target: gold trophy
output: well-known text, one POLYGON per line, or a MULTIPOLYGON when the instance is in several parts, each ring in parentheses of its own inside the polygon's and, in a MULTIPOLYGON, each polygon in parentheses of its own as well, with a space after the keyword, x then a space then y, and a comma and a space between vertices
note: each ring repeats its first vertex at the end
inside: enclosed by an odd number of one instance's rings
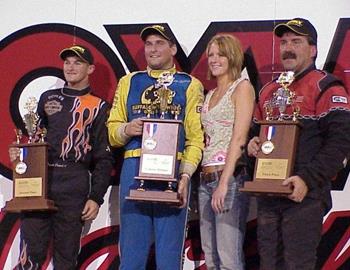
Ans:
POLYGON ((157 81, 156 88, 159 88, 158 89, 155 93, 157 97, 156 102, 158 104, 159 110, 161 114, 159 119, 164 119, 165 115, 168 111, 168 105, 170 105, 175 94, 175 93, 168 88, 169 85, 171 85, 174 79, 172 74, 169 72, 163 72, 157 81))
POLYGON ((134 178, 140 181, 138 189, 131 189, 129 194, 126 198, 129 200, 140 201, 158 202, 174 204, 180 204, 180 200, 178 194, 173 188, 173 183, 177 182, 177 157, 178 139, 180 128, 182 121, 176 119, 181 111, 181 106, 173 104, 173 99, 176 93, 168 87, 173 83, 174 79, 173 74, 169 72, 164 72, 158 79, 155 88, 155 99, 153 103, 147 105, 144 111, 148 118, 143 118, 143 130, 139 174, 134 178), (148 190, 145 186, 145 181, 163 182, 167 183, 164 190, 148 190), (157 115, 158 113, 159 118, 151 118, 151 115, 157 115), (173 119, 165 119, 167 118, 175 118, 173 119))
POLYGON ((35 97, 29 97, 24 107, 28 112, 23 117, 23 121, 28 134, 28 143, 21 143, 22 137, 22 130, 15 130, 16 134, 16 142, 8 147, 13 148, 17 148, 19 151, 19 156, 13 163, 13 199, 6 203, 4 210, 10 212, 32 211, 45 210, 57 210, 52 201, 47 199, 47 183, 48 171, 47 167, 48 151, 48 145, 45 141, 46 130, 44 129, 37 135, 37 124, 39 118, 36 112, 37 104, 35 97), (35 143, 36 136, 40 139, 35 143))
POLYGON ((284 118, 284 113, 288 105, 289 106, 290 106, 294 103, 293 100, 295 97, 295 93, 289 90, 288 86, 293 82, 294 78, 294 72, 290 71, 286 72, 282 72, 277 81, 282 87, 277 90, 274 94, 275 99, 273 103, 278 109, 280 114, 278 120, 282 121, 284 118))
POLYGON ((29 140, 28 138, 28 143, 32 143, 33 141, 33 137, 35 136, 37 128, 37 122, 39 118, 37 114, 35 111, 37 107, 37 101, 35 97, 29 97, 24 107, 28 112, 28 113, 23 116, 23 121, 28 134, 29 140))
POLYGON ((261 126, 260 131, 261 150, 258 154, 256 160, 253 181, 246 182, 240 191, 251 193, 255 195, 269 195, 284 196, 289 195, 292 191, 291 187, 282 185, 283 181, 290 176, 293 171, 295 158, 296 149, 298 141, 299 130, 301 125, 298 120, 299 111, 299 107, 295 105, 295 93, 288 88, 292 83, 294 79, 294 73, 290 71, 281 73, 277 81, 281 87, 277 89, 269 103, 265 104, 265 111, 266 117, 264 121, 258 121, 261 126), (286 110, 290 105, 292 108, 292 116, 286 115, 286 110), (277 108, 279 113, 278 117, 273 117, 273 108, 277 108))

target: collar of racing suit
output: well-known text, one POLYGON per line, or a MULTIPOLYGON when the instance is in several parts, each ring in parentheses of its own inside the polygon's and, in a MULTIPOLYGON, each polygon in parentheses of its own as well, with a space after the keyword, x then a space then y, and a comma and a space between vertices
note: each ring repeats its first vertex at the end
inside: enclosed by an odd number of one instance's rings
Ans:
POLYGON ((169 72, 173 74, 177 73, 176 72, 176 69, 175 64, 172 68, 164 70, 154 70, 149 67, 147 67, 147 72, 149 76, 157 79, 163 72, 169 72))
POLYGON ((64 95, 69 96, 82 96, 87 94, 91 92, 91 90, 90 86, 87 86, 87 87, 80 90, 70 88, 66 85, 61 89, 61 93, 64 95))
POLYGON ((311 71, 316 69, 315 63, 312 64, 304 70, 301 72, 295 75, 295 80, 299 80, 305 76, 305 75, 311 71))

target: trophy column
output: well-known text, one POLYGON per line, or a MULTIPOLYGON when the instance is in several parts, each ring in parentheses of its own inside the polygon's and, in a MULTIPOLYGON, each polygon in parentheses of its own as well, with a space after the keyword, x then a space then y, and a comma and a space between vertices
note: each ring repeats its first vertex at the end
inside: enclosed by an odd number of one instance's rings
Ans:
POLYGON ((254 180, 245 182, 243 188, 240 188, 240 191, 252 193, 256 195, 269 195, 286 196, 292 193, 291 187, 282 185, 283 181, 290 176, 293 171, 297 143, 300 125, 297 121, 280 121, 260 121, 261 129, 259 138, 263 142, 262 149, 258 154, 256 160, 254 174, 254 180), (274 134, 269 139, 269 132, 274 134))
POLYGON ((130 194, 126 198, 130 200, 145 201, 169 203, 179 204, 180 200, 177 192, 172 189, 172 183, 177 182, 177 172, 176 167, 177 159, 178 137, 180 126, 182 122, 178 120, 154 119, 143 119, 144 123, 141 154, 140 158, 139 175, 134 178, 140 181, 139 188, 130 190, 130 194), (163 182, 168 186, 163 190, 147 190, 144 186, 145 181, 163 182), (158 130, 150 137, 149 129, 148 127, 156 128, 158 130))
POLYGON ((15 144, 9 146, 19 148, 21 153, 19 158, 13 162, 13 199, 7 202, 4 208, 5 211, 10 212, 32 211, 43 210, 58 210, 54 205, 53 201, 47 198, 48 169, 47 165, 48 149, 48 144, 44 142, 39 143, 15 144))
POLYGON ((29 97, 24 108, 29 112, 22 117, 29 137, 28 143, 21 143, 22 134, 22 130, 16 130, 16 143, 9 145, 10 148, 15 148, 19 150, 19 156, 13 163, 13 199, 5 203, 4 210, 8 212, 34 211, 41 210, 57 210, 52 200, 47 199, 48 167, 48 145, 44 140, 46 133, 45 129, 40 132, 40 134, 37 134, 37 126, 38 116, 35 112, 38 103, 34 97, 29 97), (34 142, 35 135, 40 135, 40 139, 39 142, 34 142))
POLYGON ((259 137, 262 143, 261 148, 256 158, 253 182, 249 181, 245 182, 243 188, 238 189, 241 191, 251 193, 255 195, 265 195, 286 196, 292 193, 292 187, 281 185, 286 178, 290 177, 293 172, 296 150, 299 136, 299 132, 301 125, 298 120, 299 111, 299 107, 295 105, 295 93, 289 90, 288 87, 294 80, 294 73, 289 71, 281 74, 277 81, 281 86, 273 95, 272 99, 265 106, 266 120, 257 122, 261 125, 259 137), (273 120, 273 108, 278 109, 279 114, 277 120, 273 120), (288 107, 291 115, 285 114, 288 107), (284 119, 287 117, 289 120, 284 119))
POLYGON ((173 183, 177 183, 177 168, 178 161, 177 157, 179 134, 182 121, 176 119, 181 111, 181 106, 172 104, 173 98, 175 94, 169 87, 174 79, 172 74, 168 72, 164 72, 157 80, 155 95, 157 98, 154 102, 146 105, 144 111, 148 118, 143 118, 143 130, 140 159, 139 174, 135 177, 139 182, 139 187, 136 189, 131 189, 129 195, 125 199, 136 201, 143 201, 176 204, 181 203, 178 193, 173 188, 173 183), (162 190, 156 190, 146 189, 145 181, 159 182, 157 184, 164 183, 165 188, 162 190), (175 119, 164 119, 166 114, 175 119), (151 118, 152 114, 160 118, 151 118))

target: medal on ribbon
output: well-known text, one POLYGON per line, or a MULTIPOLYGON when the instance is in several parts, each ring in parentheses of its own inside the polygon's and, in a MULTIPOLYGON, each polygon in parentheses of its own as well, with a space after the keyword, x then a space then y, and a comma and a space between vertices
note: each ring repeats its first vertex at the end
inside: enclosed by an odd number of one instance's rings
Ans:
POLYGON ((275 135, 276 127, 272 126, 268 126, 265 131, 266 135, 267 141, 264 142, 261 147, 262 152, 267 155, 271 153, 274 149, 274 145, 271 140, 274 135, 275 135))
POLYGON ((157 130, 157 123, 147 123, 146 126, 146 130, 149 137, 148 138, 144 140, 144 147, 149 150, 154 150, 156 148, 157 144, 156 140, 153 137, 157 130))
POLYGON ((19 158, 20 160, 16 165, 15 169, 16 173, 20 174, 24 174, 26 172, 27 168, 27 164, 23 162, 23 161, 27 154, 27 149, 25 148, 20 148, 20 156, 19 158))

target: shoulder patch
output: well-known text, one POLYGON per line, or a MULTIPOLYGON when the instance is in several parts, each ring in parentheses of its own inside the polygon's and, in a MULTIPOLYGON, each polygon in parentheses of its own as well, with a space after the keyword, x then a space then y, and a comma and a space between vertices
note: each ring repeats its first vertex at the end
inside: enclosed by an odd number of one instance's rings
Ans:
POLYGON ((348 104, 348 101, 347 97, 343 96, 332 96, 332 103, 339 103, 348 104))

